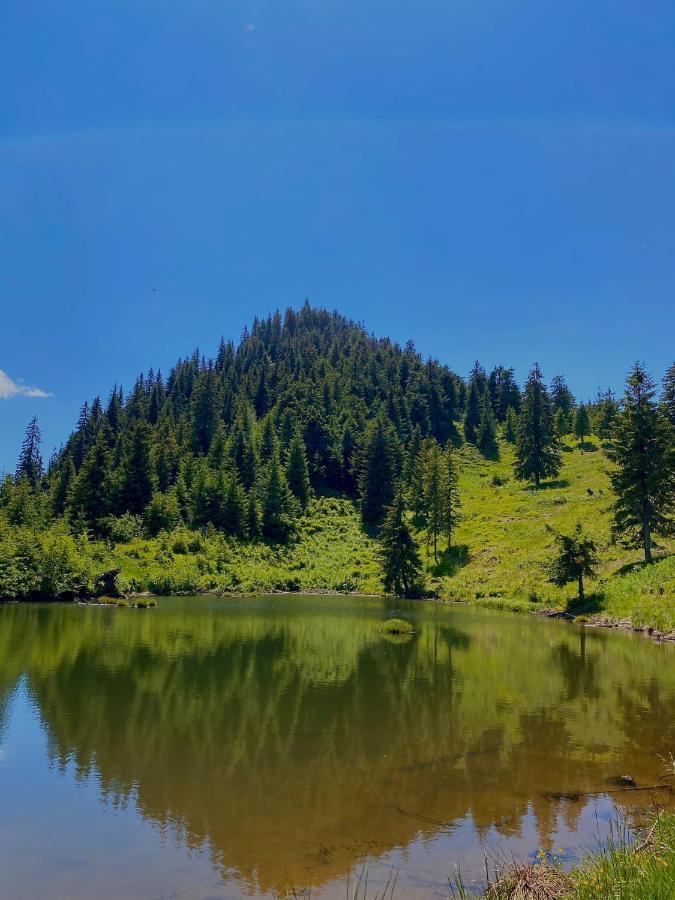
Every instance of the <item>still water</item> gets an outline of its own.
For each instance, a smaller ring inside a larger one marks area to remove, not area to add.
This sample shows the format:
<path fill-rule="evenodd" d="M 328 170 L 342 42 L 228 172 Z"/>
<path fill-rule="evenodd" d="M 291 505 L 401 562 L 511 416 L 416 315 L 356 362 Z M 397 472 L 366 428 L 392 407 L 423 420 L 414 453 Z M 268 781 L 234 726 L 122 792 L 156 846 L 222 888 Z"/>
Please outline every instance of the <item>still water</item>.
<path fill-rule="evenodd" d="M 620 790 L 612 779 L 629 773 L 640 786 L 656 785 L 668 753 L 675 752 L 675 649 L 636 636 L 432 603 L 401 605 L 380 600 L 280 596 L 251 599 L 174 598 L 149 611 L 100 607 L 0 605 L 0 896 L 14 898 L 109 898 L 282 896 L 312 888 L 312 896 L 345 897 L 346 883 L 367 872 L 369 897 L 397 872 L 395 897 L 447 897 L 448 878 L 459 864 L 465 881 L 479 888 L 484 876 L 484 853 L 527 856 L 545 848 L 570 865 L 605 836 L 610 823 L 666 792 Z M 384 637 L 378 623 L 398 613 L 414 622 L 415 634 L 408 638 Z"/>

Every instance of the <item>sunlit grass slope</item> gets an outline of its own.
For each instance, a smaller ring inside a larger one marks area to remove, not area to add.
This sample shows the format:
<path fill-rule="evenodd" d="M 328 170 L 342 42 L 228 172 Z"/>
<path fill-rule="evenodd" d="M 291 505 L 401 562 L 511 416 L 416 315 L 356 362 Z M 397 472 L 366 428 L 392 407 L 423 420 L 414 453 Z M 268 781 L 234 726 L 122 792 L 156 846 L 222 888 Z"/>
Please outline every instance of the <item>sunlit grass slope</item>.
<path fill-rule="evenodd" d="M 608 474 L 610 464 L 598 441 L 589 439 L 583 450 L 571 439 L 565 446 L 562 471 L 555 481 L 545 483 L 538 491 L 513 478 L 513 449 L 503 443 L 499 460 L 485 460 L 470 446 L 458 451 L 463 516 L 450 553 L 440 553 L 438 563 L 427 552 L 423 533 L 418 533 L 430 587 L 439 597 L 514 608 L 570 607 L 574 613 L 603 615 L 612 620 L 631 619 L 635 625 L 649 625 L 666 631 L 675 629 L 675 555 L 645 567 L 640 564 L 641 553 L 610 542 L 612 496 Z M 377 593 L 382 591 L 376 541 L 362 530 L 356 505 L 346 500 L 321 498 L 313 502 L 301 523 L 297 540 L 288 547 L 276 548 L 261 544 L 235 544 L 213 535 L 204 540 L 189 532 L 118 546 L 113 553 L 122 570 L 122 586 L 127 589 L 150 590 L 162 593 L 211 591 L 332 590 Z M 546 566 L 552 554 L 553 536 L 550 529 L 570 531 L 578 521 L 599 545 L 598 578 L 587 582 L 588 599 L 583 609 L 574 606 L 575 585 L 560 589 L 547 581 Z M 674 541 L 660 548 L 664 556 L 675 549 Z"/>

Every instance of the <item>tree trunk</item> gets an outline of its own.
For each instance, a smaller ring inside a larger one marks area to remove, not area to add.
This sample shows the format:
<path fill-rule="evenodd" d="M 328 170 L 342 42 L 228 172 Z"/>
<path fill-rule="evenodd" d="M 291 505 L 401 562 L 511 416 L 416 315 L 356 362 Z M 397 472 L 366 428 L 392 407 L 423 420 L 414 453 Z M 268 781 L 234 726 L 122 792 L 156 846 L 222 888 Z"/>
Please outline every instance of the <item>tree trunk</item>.
<path fill-rule="evenodd" d="M 584 592 L 583 574 L 580 570 L 578 576 L 578 598 L 580 602 L 583 602 L 585 597 Z"/>
<path fill-rule="evenodd" d="M 645 562 L 649 563 L 653 562 L 653 559 L 651 549 L 652 542 L 650 525 L 646 516 L 643 520 L 643 534 L 644 550 Z"/>

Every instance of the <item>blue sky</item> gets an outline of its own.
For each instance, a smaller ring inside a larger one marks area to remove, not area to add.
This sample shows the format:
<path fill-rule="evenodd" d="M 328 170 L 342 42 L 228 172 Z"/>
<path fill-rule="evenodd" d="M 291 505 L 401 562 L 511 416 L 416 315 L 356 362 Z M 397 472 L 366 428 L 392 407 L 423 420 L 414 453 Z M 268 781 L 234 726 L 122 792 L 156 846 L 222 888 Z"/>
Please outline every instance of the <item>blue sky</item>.
<path fill-rule="evenodd" d="M 658 377 L 673 358 L 675 314 L 675 4 L 618 0 L 339 0 L 6 0 L 0 10 L 0 372 L 0 468 L 12 470 L 26 421 L 37 413 L 45 435 L 45 455 L 66 437 L 82 401 L 152 366 L 164 369 L 196 347 L 212 353 L 221 334 L 236 338 L 254 315 L 310 300 L 366 322 L 373 332 L 415 344 L 465 374 L 474 360 L 515 366 L 521 380 L 535 358 L 549 377 L 561 370 L 583 398 L 606 384 L 619 389 L 629 364 L 640 357 Z"/>

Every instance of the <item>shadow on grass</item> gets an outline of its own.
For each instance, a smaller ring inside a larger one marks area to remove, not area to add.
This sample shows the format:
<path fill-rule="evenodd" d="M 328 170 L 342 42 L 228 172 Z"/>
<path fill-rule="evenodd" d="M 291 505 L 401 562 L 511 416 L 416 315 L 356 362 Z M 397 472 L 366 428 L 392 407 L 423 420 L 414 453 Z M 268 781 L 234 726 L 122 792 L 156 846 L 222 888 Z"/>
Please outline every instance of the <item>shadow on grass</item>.
<path fill-rule="evenodd" d="M 448 576 L 452 576 L 461 568 L 467 565 L 469 561 L 469 553 L 467 545 L 457 545 L 450 548 L 441 554 L 438 562 L 432 566 L 430 570 L 432 575 L 436 577 Z"/>
<path fill-rule="evenodd" d="M 576 598 L 567 604 L 567 612 L 575 616 L 582 615 L 590 615 L 604 611 L 605 606 L 605 597 L 604 593 L 597 591 L 586 595 L 583 602 Z"/>
<path fill-rule="evenodd" d="M 599 448 L 597 444 L 592 441 L 584 441 L 578 445 L 579 449 L 583 452 L 597 452 Z"/>
<path fill-rule="evenodd" d="M 666 559 L 675 554 L 666 552 L 664 553 L 654 554 L 653 562 L 646 562 L 644 559 L 625 564 L 612 573 L 612 577 L 619 576 L 623 576 L 649 567 L 661 561 Z"/>
<path fill-rule="evenodd" d="M 564 488 L 569 487 L 570 483 L 568 479 L 564 478 L 541 482 L 538 489 L 533 483 L 529 483 L 521 489 L 526 492 L 533 492 Z"/>

